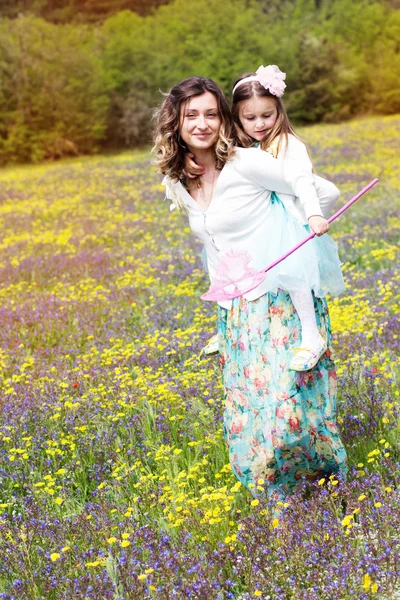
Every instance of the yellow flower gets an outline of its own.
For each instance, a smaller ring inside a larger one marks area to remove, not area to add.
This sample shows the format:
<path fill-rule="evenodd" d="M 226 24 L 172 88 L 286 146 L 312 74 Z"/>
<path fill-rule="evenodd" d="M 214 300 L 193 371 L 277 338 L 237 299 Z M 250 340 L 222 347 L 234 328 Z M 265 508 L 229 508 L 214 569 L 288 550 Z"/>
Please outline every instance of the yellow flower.
<path fill-rule="evenodd" d="M 61 497 L 57 497 L 55 501 L 55 502 L 57 505 L 61 505 L 63 503 L 63 499 Z"/>
<path fill-rule="evenodd" d="M 113 537 L 111 537 L 107 539 L 107 542 L 110 544 L 114 544 L 117 540 L 117 538 Z"/>
<path fill-rule="evenodd" d="M 259 504 L 259 500 L 258 499 L 254 499 L 251 503 L 251 506 L 255 506 L 254 507 L 258 505 Z"/>
<path fill-rule="evenodd" d="M 130 546 L 131 542 L 127 541 L 129 540 L 125 540 L 121 542 L 120 545 L 123 548 Z"/>
<path fill-rule="evenodd" d="M 274 529 L 278 527 L 279 525 L 279 519 L 275 518 L 275 520 L 274 518 L 271 524 L 271 528 Z"/>
<path fill-rule="evenodd" d="M 152 568 L 148 568 L 150 569 L 146 569 L 145 572 L 146 574 L 150 574 L 154 572 L 154 569 Z"/>
<path fill-rule="evenodd" d="M 66 552 L 71 548 L 68 546 L 66 546 L 62 548 L 62 552 Z"/>
<path fill-rule="evenodd" d="M 374 583 L 371 587 L 371 591 L 374 595 L 378 590 L 378 586 L 377 583 Z"/>
<path fill-rule="evenodd" d="M 146 574 L 142 574 L 138 576 L 139 581 L 140 580 L 142 580 L 146 579 L 147 575 Z"/>
<path fill-rule="evenodd" d="M 322 486 L 325 482 L 325 478 L 321 478 L 318 482 L 318 485 Z"/>
<path fill-rule="evenodd" d="M 374 506 L 377 508 L 378 508 L 382 507 L 382 503 L 380 502 L 376 502 Z"/>
<path fill-rule="evenodd" d="M 94 562 L 89 562 L 85 563 L 85 566 L 88 567 L 95 567 L 99 565 L 100 563 L 100 561 L 92 561 Z"/>
<path fill-rule="evenodd" d="M 262 593 L 260 590 L 256 590 L 254 594 L 255 597 L 260 597 Z"/>
<path fill-rule="evenodd" d="M 364 500 L 366 497 L 366 496 L 367 495 L 363 494 L 359 496 L 358 499 L 360 502 Z"/>
<path fill-rule="evenodd" d="M 366 592 L 367 591 L 368 591 L 370 587 L 372 582 L 371 578 L 369 574 L 365 574 L 363 578 L 363 586 Z"/>
<path fill-rule="evenodd" d="M 128 533 L 123 533 L 122 535 L 122 539 L 128 539 L 130 536 L 130 534 Z"/>
<path fill-rule="evenodd" d="M 352 515 L 347 515 L 342 521 L 342 525 L 345 527 L 347 527 L 352 523 L 353 517 Z"/>
<path fill-rule="evenodd" d="M 58 553 L 52 553 L 50 556 L 51 561 L 53 562 L 57 561 L 60 557 L 60 554 Z"/>

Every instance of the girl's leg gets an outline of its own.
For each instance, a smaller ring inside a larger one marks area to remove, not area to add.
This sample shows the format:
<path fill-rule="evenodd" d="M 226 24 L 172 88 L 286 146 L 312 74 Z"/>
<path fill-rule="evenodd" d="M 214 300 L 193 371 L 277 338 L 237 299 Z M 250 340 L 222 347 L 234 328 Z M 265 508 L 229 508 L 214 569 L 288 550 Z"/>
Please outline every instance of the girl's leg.
<path fill-rule="evenodd" d="M 317 327 L 313 298 L 310 290 L 305 290 L 303 291 L 294 291 L 290 292 L 290 296 L 301 323 L 301 346 L 309 347 L 312 348 L 317 345 L 321 337 Z"/>
<path fill-rule="evenodd" d="M 312 294 L 310 290 L 294 291 L 290 292 L 291 299 L 301 322 L 301 348 L 295 355 L 291 364 L 292 369 L 300 371 L 305 371 L 313 368 L 327 348 L 326 343 L 318 331 Z"/>

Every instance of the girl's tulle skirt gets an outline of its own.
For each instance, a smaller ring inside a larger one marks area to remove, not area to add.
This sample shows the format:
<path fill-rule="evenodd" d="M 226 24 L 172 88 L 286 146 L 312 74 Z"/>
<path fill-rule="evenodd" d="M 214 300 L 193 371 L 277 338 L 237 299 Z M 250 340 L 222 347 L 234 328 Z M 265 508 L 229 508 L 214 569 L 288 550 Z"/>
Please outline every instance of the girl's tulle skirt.
<path fill-rule="evenodd" d="M 317 297 L 323 297 L 329 293 L 335 297 L 345 290 L 345 285 L 341 269 L 341 262 L 339 258 L 337 245 L 329 235 L 325 234 L 320 237 L 316 236 L 280 263 L 267 272 L 263 289 L 275 293 L 279 288 L 289 291 L 303 291 L 307 289 L 312 290 Z M 283 255 L 289 250 L 309 235 L 310 229 L 308 225 L 301 224 L 285 207 L 283 203 L 276 194 L 271 193 L 272 213 L 266 225 L 266 246 L 263 256 L 268 255 L 268 265 Z"/>

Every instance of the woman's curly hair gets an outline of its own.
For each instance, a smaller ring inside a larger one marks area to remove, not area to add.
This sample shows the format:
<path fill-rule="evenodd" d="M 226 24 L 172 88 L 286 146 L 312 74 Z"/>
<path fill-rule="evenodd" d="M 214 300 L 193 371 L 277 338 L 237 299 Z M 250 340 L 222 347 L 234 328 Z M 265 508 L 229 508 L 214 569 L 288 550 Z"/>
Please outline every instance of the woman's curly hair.
<path fill-rule="evenodd" d="M 221 170 L 225 163 L 234 155 L 233 130 L 233 125 L 229 106 L 221 89 L 212 79 L 196 76 L 185 79 L 172 88 L 159 109 L 155 112 L 154 143 L 153 151 L 155 155 L 155 162 L 163 174 L 169 176 L 172 181 L 181 181 L 186 185 L 186 178 L 184 172 L 184 157 L 188 150 L 180 137 L 181 119 L 181 107 L 187 103 L 190 99 L 208 92 L 212 93 L 217 101 L 218 111 L 221 122 L 218 139 L 214 148 L 217 169 Z"/>

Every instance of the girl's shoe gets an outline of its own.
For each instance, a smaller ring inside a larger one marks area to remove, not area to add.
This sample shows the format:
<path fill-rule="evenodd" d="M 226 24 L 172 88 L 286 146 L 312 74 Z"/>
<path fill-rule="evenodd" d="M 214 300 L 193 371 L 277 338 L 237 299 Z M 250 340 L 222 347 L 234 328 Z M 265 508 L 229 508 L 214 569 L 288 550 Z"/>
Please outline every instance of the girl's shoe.
<path fill-rule="evenodd" d="M 307 371 L 313 368 L 317 364 L 320 359 L 325 353 L 327 349 L 327 344 L 321 335 L 319 341 L 316 347 L 312 349 L 307 347 L 298 348 L 293 357 L 290 364 L 290 369 L 301 372 Z"/>
<path fill-rule="evenodd" d="M 200 354 L 210 355 L 217 354 L 219 351 L 219 338 L 218 333 L 211 338 L 207 344 L 202 350 Z"/>

